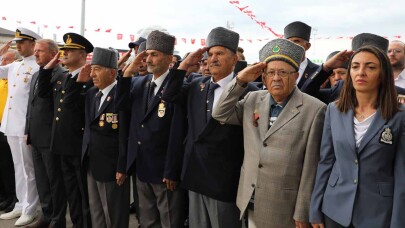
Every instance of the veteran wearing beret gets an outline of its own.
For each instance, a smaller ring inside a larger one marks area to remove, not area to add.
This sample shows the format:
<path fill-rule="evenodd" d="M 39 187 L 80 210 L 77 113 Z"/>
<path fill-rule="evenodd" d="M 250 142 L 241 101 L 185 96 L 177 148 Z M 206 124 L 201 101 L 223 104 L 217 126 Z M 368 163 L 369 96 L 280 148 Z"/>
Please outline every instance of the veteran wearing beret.
<path fill-rule="evenodd" d="M 90 213 L 93 227 L 106 227 L 123 228 L 128 227 L 129 219 L 129 184 L 126 178 L 126 156 L 125 151 L 119 149 L 119 135 L 120 117 L 116 111 L 114 102 L 116 87 L 117 65 L 117 53 L 115 50 L 96 47 L 93 52 L 91 63 L 91 73 L 86 76 L 92 78 L 94 85 L 86 94 L 85 109 L 85 128 L 83 140 L 82 157 L 83 168 L 87 173 L 87 181 Z"/>
<path fill-rule="evenodd" d="M 162 93 L 166 88 L 167 81 L 174 72 L 168 70 L 172 59 L 175 41 L 175 37 L 160 31 L 155 30 L 150 33 L 146 42 L 146 50 L 138 54 L 122 75 L 119 76 L 115 101 L 118 110 L 130 113 L 130 124 L 127 149 L 127 171 L 132 175 L 136 175 L 136 182 L 139 201 L 139 218 L 141 227 L 182 227 L 184 220 L 185 208 L 184 203 L 185 193 L 178 185 L 180 179 L 181 165 L 183 155 L 184 127 L 185 115 L 180 107 L 165 101 L 162 97 Z M 141 77 L 137 76 L 140 65 L 145 57 L 149 74 Z"/>
<path fill-rule="evenodd" d="M 249 227 L 269 228 L 298 227 L 309 227 L 309 212 L 310 198 L 314 182 L 317 163 L 319 159 L 319 148 L 326 105 L 314 98 L 303 93 L 297 88 L 296 83 L 300 62 L 304 54 L 304 49 L 298 45 L 285 39 L 275 39 L 266 44 L 260 51 L 260 63 L 254 64 L 239 72 L 238 76 L 229 83 L 218 101 L 218 105 L 212 116 L 221 123 L 234 124 L 243 126 L 245 154 L 241 171 L 237 196 L 237 204 L 241 212 L 240 217 L 247 212 Z M 261 91 L 248 93 L 243 100 L 238 101 L 240 96 L 246 89 L 246 84 L 254 80 L 261 74 L 268 91 Z"/>
<path fill-rule="evenodd" d="M 84 37 L 75 33 L 66 33 L 63 37 L 65 43 L 61 50 L 63 50 L 63 55 L 62 62 L 68 70 L 64 75 L 63 79 L 58 81 L 54 84 L 50 83 L 52 78 L 52 71 L 59 65 L 59 53 L 42 69 L 39 72 L 38 86 L 39 94 L 52 94 L 54 112 L 51 137 L 51 151 L 56 154 L 59 158 L 68 203 L 72 222 L 75 227 L 87 227 L 90 223 L 90 218 L 87 199 L 86 187 L 83 180 L 81 165 L 81 159 L 82 143 L 84 128 L 84 108 L 85 96 L 88 89 L 92 87 L 92 82 L 81 75 L 85 75 L 91 68 L 84 68 L 86 63 L 87 55 L 93 51 L 93 45 Z"/>
<path fill-rule="evenodd" d="M 226 85 L 235 78 L 234 69 L 238 59 L 236 54 L 239 41 L 239 34 L 226 28 L 218 27 L 211 30 L 207 38 L 207 47 L 196 51 L 187 56 L 180 65 L 175 76 L 171 78 L 165 91 L 163 99 L 183 105 L 187 109 L 188 125 L 188 133 L 186 139 L 186 149 L 183 164 L 181 184 L 189 193 L 189 215 L 190 227 L 235 227 L 242 227 L 239 218 L 239 211 L 235 204 L 238 181 L 244 153 L 243 146 L 242 127 L 233 125 L 223 124 L 212 118 L 212 110 L 216 109 L 219 97 L 225 90 Z M 188 83 L 182 83 L 186 71 L 202 59 L 204 51 L 208 51 L 208 66 L 212 77 L 199 77 Z M 249 84 L 247 90 L 240 97 L 244 96 L 248 91 L 257 90 L 255 86 Z"/>
<path fill-rule="evenodd" d="M 33 74 L 38 71 L 39 67 L 35 60 L 34 52 L 35 40 L 42 38 L 39 35 L 28 29 L 20 27 L 16 29 L 15 36 L 13 40 L 16 44 L 17 50 L 23 59 L 4 66 L 0 66 L 0 78 L 8 78 L 8 95 L 1 123 L 0 131 L 6 134 L 13 158 L 15 174 L 16 192 L 18 201 L 11 212 L 1 215 L 0 219 L 12 219 L 20 217 L 14 225 L 21 226 L 31 223 L 36 217 L 36 208 L 38 204 L 38 195 L 36 189 L 32 152 L 31 148 L 27 145 L 25 133 L 25 120 L 30 88 L 30 84 Z M 11 42 L 7 42 L 0 50 L 0 55 L 3 55 L 9 49 Z"/>

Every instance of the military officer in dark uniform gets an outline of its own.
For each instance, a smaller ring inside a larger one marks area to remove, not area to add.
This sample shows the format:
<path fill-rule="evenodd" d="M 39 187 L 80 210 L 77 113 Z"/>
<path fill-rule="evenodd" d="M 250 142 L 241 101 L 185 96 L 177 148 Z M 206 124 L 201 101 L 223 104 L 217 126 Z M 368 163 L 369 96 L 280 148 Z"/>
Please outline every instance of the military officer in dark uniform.
<path fill-rule="evenodd" d="M 58 65 L 59 54 L 54 57 L 44 68 L 40 70 L 39 77 L 38 87 L 46 91 L 53 90 L 54 106 L 54 111 L 51 141 L 51 151 L 60 156 L 60 164 L 70 211 L 70 216 L 75 227 L 87 227 L 90 220 L 87 200 L 86 191 L 81 171 L 81 161 L 82 141 L 84 129 L 84 109 L 85 95 L 87 91 L 92 85 L 91 81 L 84 83 L 79 80 L 81 70 L 86 63 L 87 54 L 93 52 L 93 45 L 85 38 L 79 34 L 71 33 L 66 33 L 63 37 L 65 44 L 61 49 L 65 52 L 63 54 L 62 62 L 69 70 L 62 81 L 58 81 L 56 87 L 53 89 L 50 82 L 53 69 Z"/>
<path fill-rule="evenodd" d="M 170 78 L 162 99 L 186 106 L 188 121 L 188 133 L 186 139 L 185 154 L 183 164 L 181 184 L 185 189 L 189 190 L 189 215 L 190 227 L 235 227 L 241 227 L 238 208 L 236 206 L 236 195 L 244 152 L 242 127 L 234 125 L 221 124 L 210 115 L 225 87 L 235 76 L 234 71 L 238 58 L 236 53 L 239 41 L 239 34 L 233 31 L 219 27 L 212 29 L 207 38 L 207 48 L 201 49 L 189 55 L 180 65 L 175 75 Z M 209 70 L 213 77 L 199 77 L 188 83 L 183 84 L 183 78 L 186 70 L 200 60 L 207 49 Z M 242 94 L 241 98 L 249 91 L 258 90 L 254 85 L 248 84 L 246 92 Z"/>
<path fill-rule="evenodd" d="M 95 47 L 91 61 L 91 74 L 89 71 L 90 65 L 86 65 L 84 69 L 90 74 L 81 82 L 86 82 L 90 76 L 95 86 L 88 91 L 86 95 L 85 110 L 85 130 L 83 139 L 82 156 L 82 162 L 88 160 L 83 168 L 86 170 L 90 212 L 93 227 L 100 227 L 127 228 L 129 221 L 129 184 L 126 178 L 126 154 L 119 150 L 119 116 L 115 109 L 114 100 L 116 87 L 117 65 L 117 52 L 114 50 Z"/>
<path fill-rule="evenodd" d="M 51 90 L 43 90 L 39 94 L 38 83 L 38 78 L 39 72 L 35 72 L 32 78 L 30 87 L 26 125 L 25 129 L 25 133 L 28 137 L 27 142 L 32 148 L 35 177 L 40 202 L 42 210 L 42 216 L 36 223 L 27 227 L 44 227 L 49 225 L 52 227 L 66 227 L 66 198 L 63 180 L 61 177 L 61 172 L 58 155 L 51 152 L 50 148 L 53 117 L 53 99 Z M 34 50 L 34 54 L 37 63 L 42 69 L 58 52 L 58 46 L 53 40 L 45 39 L 37 40 Z M 50 85 L 53 89 L 57 86 L 57 82 L 63 81 L 64 76 L 67 70 L 60 66 L 54 68 L 50 81 Z"/>
<path fill-rule="evenodd" d="M 284 38 L 285 38 L 303 47 L 307 51 L 311 46 L 310 39 L 311 31 L 311 27 L 304 23 L 299 21 L 295 21 L 287 25 L 284 29 Z M 297 80 L 297 87 L 301 89 L 307 78 L 313 74 L 319 66 L 313 63 L 304 56 L 299 68 L 299 76 Z"/>
<path fill-rule="evenodd" d="M 146 44 L 146 51 L 139 53 L 125 71 L 123 76 L 119 76 L 117 87 L 117 96 L 115 100 L 118 110 L 129 111 L 131 115 L 128 142 L 127 168 L 132 174 L 136 174 L 137 189 L 139 198 L 140 222 L 140 227 L 182 227 L 184 220 L 184 192 L 178 186 L 180 176 L 183 153 L 184 127 L 185 116 L 180 107 L 169 103 L 162 99 L 162 93 L 166 86 L 166 82 L 174 71 L 169 71 L 169 66 L 171 62 L 174 48 L 175 37 L 159 31 L 153 31 L 149 34 Z M 141 77 L 135 76 L 145 56 L 149 74 Z"/>

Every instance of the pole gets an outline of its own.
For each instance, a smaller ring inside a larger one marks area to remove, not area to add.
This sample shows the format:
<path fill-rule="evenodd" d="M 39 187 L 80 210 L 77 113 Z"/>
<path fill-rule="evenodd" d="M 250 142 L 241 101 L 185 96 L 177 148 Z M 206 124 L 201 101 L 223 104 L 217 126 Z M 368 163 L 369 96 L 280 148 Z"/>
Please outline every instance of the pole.
<path fill-rule="evenodd" d="M 81 15 L 81 20 L 80 31 L 80 35 L 84 36 L 85 28 L 85 0 L 82 0 Z"/>

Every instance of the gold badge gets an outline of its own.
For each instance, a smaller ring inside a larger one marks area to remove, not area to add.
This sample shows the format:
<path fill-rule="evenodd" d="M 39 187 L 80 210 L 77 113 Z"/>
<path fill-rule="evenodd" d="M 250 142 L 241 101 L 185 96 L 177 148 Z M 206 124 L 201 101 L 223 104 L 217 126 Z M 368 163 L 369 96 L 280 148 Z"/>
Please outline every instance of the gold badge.
<path fill-rule="evenodd" d="M 118 123 L 118 114 L 113 114 L 112 117 L 112 123 L 114 124 Z"/>
<path fill-rule="evenodd" d="M 68 38 L 67 38 L 65 43 L 68 44 L 72 43 L 72 38 L 71 40 L 70 35 L 68 35 Z"/>
<path fill-rule="evenodd" d="M 165 108 L 166 110 L 164 102 L 162 102 L 159 104 L 158 113 L 158 117 L 162 118 L 163 116 L 164 118 L 165 112 Z"/>
<path fill-rule="evenodd" d="M 387 127 L 387 129 L 386 127 L 382 133 L 381 132 L 380 142 L 383 143 L 392 145 L 392 141 L 393 137 L 391 131 L 391 129 Z"/>
<path fill-rule="evenodd" d="M 23 79 L 24 83 L 28 83 L 28 78 L 26 77 Z"/>
<path fill-rule="evenodd" d="M 112 123 L 112 129 L 117 129 L 118 128 L 118 124 L 114 123 L 113 125 Z"/>
<path fill-rule="evenodd" d="M 107 123 L 111 123 L 113 118 L 113 113 L 106 113 L 106 119 Z"/>
<path fill-rule="evenodd" d="M 104 121 L 99 120 L 101 121 L 99 121 L 99 126 L 102 127 L 104 127 Z"/>

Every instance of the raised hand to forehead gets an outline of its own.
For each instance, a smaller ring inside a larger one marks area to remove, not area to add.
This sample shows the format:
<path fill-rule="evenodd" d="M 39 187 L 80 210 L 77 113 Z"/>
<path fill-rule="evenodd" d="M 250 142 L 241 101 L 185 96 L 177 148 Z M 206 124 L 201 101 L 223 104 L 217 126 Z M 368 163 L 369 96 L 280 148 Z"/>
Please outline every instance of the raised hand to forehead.
<path fill-rule="evenodd" d="M 142 62 L 143 58 L 147 56 L 146 51 L 140 52 L 142 53 L 137 54 L 133 60 L 125 70 L 123 76 L 126 77 L 131 77 L 136 73 L 138 72 L 138 68 L 142 65 Z"/>
<path fill-rule="evenodd" d="M 54 68 L 59 64 L 60 60 L 59 61 L 60 56 L 60 52 L 58 52 L 51 61 L 47 62 L 49 63 L 45 65 L 44 69 L 52 69 Z"/>
<path fill-rule="evenodd" d="M 189 67 L 195 66 L 197 64 L 201 61 L 203 57 L 203 53 L 207 51 L 208 49 L 208 47 L 203 47 L 205 48 L 200 48 L 193 52 L 188 55 L 181 63 L 178 68 L 179 70 L 183 70 L 187 71 Z"/>
<path fill-rule="evenodd" d="M 264 62 L 257 62 L 259 63 L 255 63 L 247 67 L 238 73 L 237 77 L 240 82 L 246 83 L 254 81 L 262 74 L 263 70 L 264 69 L 265 69 L 267 64 Z"/>

